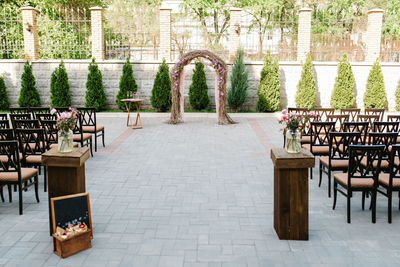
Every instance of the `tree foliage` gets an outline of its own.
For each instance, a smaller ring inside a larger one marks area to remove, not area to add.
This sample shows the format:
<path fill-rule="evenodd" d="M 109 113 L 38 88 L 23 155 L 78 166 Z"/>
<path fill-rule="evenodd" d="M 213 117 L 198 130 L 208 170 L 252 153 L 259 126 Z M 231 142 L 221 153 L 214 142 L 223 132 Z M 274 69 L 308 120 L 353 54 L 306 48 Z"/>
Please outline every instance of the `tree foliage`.
<path fill-rule="evenodd" d="M 400 79 L 399 79 L 396 91 L 395 92 L 396 109 L 398 111 L 400 111 Z"/>
<path fill-rule="evenodd" d="M 40 96 L 36 86 L 35 78 L 32 72 L 32 66 L 30 65 L 28 61 L 27 60 L 24 66 L 24 71 L 21 77 L 21 86 L 20 95 L 18 101 L 18 105 L 21 107 L 40 107 Z"/>
<path fill-rule="evenodd" d="M 51 77 L 50 86 L 50 106 L 55 107 L 71 107 L 71 96 L 69 91 L 70 87 L 68 81 L 68 75 L 62 60 L 59 65 L 53 72 Z"/>
<path fill-rule="evenodd" d="M 380 64 L 379 63 L 379 59 L 377 59 L 373 65 L 368 77 L 366 88 L 364 95 L 364 108 L 387 108 L 387 99 L 386 95 L 385 90 L 384 80 Z"/>
<path fill-rule="evenodd" d="M 169 73 L 169 68 L 164 58 L 163 61 L 159 68 L 155 78 L 154 83 L 152 90 L 151 101 L 152 106 L 158 111 L 166 112 L 171 106 L 171 83 Z"/>
<path fill-rule="evenodd" d="M 4 80 L 4 79 L 1 75 L 0 77 L 0 110 L 5 110 L 9 108 L 9 101 L 7 92 L 6 87 Z"/>
<path fill-rule="evenodd" d="M 260 78 L 260 82 L 258 86 L 258 91 L 257 110 L 263 112 L 271 112 L 276 111 L 280 109 L 280 89 L 279 66 L 278 60 L 275 56 L 274 60 L 268 51 L 264 58 L 264 64 L 261 73 Z"/>
<path fill-rule="evenodd" d="M 334 88 L 332 94 L 330 103 L 333 108 L 337 109 L 346 108 L 350 108 L 354 106 L 355 99 L 353 91 L 355 85 L 355 81 L 351 66 L 347 59 L 347 55 L 343 54 L 342 58 L 338 66 L 338 72 L 337 76 L 335 80 Z"/>
<path fill-rule="evenodd" d="M 312 60 L 310 54 L 308 54 L 302 70 L 301 77 L 299 81 L 297 86 L 297 90 L 295 99 L 296 107 L 300 108 L 304 108 L 313 109 L 316 103 L 316 84 L 314 76 Z"/>
<path fill-rule="evenodd" d="M 189 102 L 191 107 L 195 110 L 202 110 L 207 108 L 210 102 L 208 94 L 208 87 L 206 81 L 206 75 L 204 70 L 204 66 L 201 62 L 197 62 L 196 61 L 194 71 L 193 69 L 192 83 L 189 88 Z"/>
<path fill-rule="evenodd" d="M 248 81 L 248 75 L 249 73 L 244 63 L 244 53 L 243 49 L 239 49 L 236 53 L 236 55 L 234 60 L 230 77 L 230 86 L 227 97 L 228 104 L 231 109 L 236 112 L 242 107 L 246 100 L 248 95 L 247 91 L 249 86 Z"/>
<path fill-rule="evenodd" d="M 129 60 L 129 58 L 128 57 L 123 67 L 122 74 L 121 79 L 120 77 L 119 89 L 118 93 L 116 97 L 116 103 L 118 108 L 122 110 L 126 109 L 125 108 L 125 104 L 120 100 L 128 98 L 128 91 L 135 93 L 137 92 L 137 85 L 135 79 L 133 75 L 133 71 L 132 66 Z"/>
<path fill-rule="evenodd" d="M 98 67 L 98 66 L 93 58 L 88 68 L 89 72 L 87 78 L 86 86 L 85 105 L 87 107 L 94 107 L 97 111 L 106 109 L 107 100 L 103 85 L 101 72 Z"/>

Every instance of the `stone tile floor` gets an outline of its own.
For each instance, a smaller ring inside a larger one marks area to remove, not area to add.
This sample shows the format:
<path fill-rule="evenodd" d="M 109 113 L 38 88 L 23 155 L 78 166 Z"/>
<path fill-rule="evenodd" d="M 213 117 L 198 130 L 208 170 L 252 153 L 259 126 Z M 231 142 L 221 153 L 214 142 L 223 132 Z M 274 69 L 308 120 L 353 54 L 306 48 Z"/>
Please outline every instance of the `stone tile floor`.
<path fill-rule="evenodd" d="M 240 124 L 225 126 L 218 126 L 213 114 L 187 114 L 186 123 L 174 126 L 163 123 L 168 115 L 143 113 L 144 129 L 134 130 L 124 127 L 126 114 L 107 113 L 99 115 L 99 121 L 106 126 L 106 149 L 101 148 L 86 164 L 86 176 L 87 190 L 90 194 L 94 232 L 91 249 L 62 260 L 52 252 L 52 240 L 48 233 L 48 208 L 47 195 L 44 191 L 41 177 L 40 203 L 36 203 L 32 189 L 24 194 L 24 215 L 18 216 L 18 204 L 16 192 L 12 203 L 0 203 L 0 265 L 9 266 L 187 266 L 394 266 L 400 265 L 400 213 L 396 199 L 394 205 L 393 224 L 387 224 L 386 198 L 378 195 L 377 223 L 372 225 L 369 210 L 361 211 L 361 194 L 356 194 L 352 202 L 352 223 L 347 225 L 345 198 L 339 195 L 336 211 L 331 210 L 332 200 L 327 197 L 326 176 L 320 189 L 316 178 L 310 181 L 310 207 L 309 211 L 310 241 L 280 241 L 273 230 L 273 169 L 269 154 L 271 146 L 282 146 L 282 137 L 275 114 L 239 114 L 233 116 Z M 314 168 L 314 178 L 318 173 L 318 168 Z"/>

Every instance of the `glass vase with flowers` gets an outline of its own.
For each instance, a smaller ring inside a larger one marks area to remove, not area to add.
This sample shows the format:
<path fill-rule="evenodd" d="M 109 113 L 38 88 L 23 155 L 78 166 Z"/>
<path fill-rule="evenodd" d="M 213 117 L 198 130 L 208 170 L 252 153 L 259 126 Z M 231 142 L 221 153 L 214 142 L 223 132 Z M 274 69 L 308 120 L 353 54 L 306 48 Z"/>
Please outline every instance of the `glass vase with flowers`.
<path fill-rule="evenodd" d="M 74 108 L 70 107 L 68 111 L 61 112 L 57 117 L 58 139 L 58 148 L 59 152 L 64 153 L 72 152 L 73 148 L 73 130 L 76 126 L 78 117 L 78 112 Z M 57 112 L 57 110 L 53 109 L 52 108 L 51 113 L 52 114 L 58 113 Z"/>

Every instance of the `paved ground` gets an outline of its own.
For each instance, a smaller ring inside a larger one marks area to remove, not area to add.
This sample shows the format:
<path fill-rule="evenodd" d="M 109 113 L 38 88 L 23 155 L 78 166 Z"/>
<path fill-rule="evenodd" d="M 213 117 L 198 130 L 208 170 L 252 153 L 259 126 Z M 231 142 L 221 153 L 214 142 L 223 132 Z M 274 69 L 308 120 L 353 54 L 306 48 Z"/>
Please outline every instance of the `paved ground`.
<path fill-rule="evenodd" d="M 322 187 L 318 187 L 316 179 L 310 181 L 310 240 L 306 242 L 280 241 L 273 230 L 273 172 L 269 151 L 272 146 L 281 146 L 282 138 L 276 118 L 272 115 L 247 114 L 235 117 L 239 124 L 219 127 L 212 115 L 188 114 L 186 123 L 174 126 L 162 123 L 166 119 L 153 114 L 144 114 L 144 129 L 134 131 L 125 127 L 125 114 L 110 114 L 101 115 L 99 121 L 106 126 L 107 146 L 86 163 L 87 190 L 90 194 L 94 231 L 93 248 L 66 259 L 61 259 L 52 252 L 52 241 L 48 234 L 48 202 L 41 183 L 41 202 L 36 204 L 32 189 L 24 194 L 24 216 L 18 216 L 18 201 L 0 203 L 0 264 L 6 266 L 170 266 L 350 266 L 398 266 L 400 262 L 400 214 L 395 203 L 392 225 L 387 223 L 386 202 L 384 197 L 379 196 L 376 225 L 371 223 L 370 212 L 361 210 L 361 196 L 356 194 L 352 203 L 352 224 L 346 224 L 345 197 L 339 196 L 337 210 L 331 211 L 332 200 L 327 197 L 326 178 Z"/>

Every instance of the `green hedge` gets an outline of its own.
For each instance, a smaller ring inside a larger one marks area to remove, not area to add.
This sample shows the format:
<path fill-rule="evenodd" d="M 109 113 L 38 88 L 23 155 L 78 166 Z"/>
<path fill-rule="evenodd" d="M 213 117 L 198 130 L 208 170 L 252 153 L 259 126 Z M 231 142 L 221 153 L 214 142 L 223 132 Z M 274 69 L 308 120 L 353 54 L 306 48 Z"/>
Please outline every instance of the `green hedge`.
<path fill-rule="evenodd" d="M 71 107 L 71 102 L 70 87 L 68 81 L 68 77 L 63 61 L 59 65 L 53 72 L 51 77 L 50 88 L 50 106 L 55 107 Z"/>
<path fill-rule="evenodd" d="M 40 107 L 40 96 L 38 91 L 36 87 L 35 77 L 33 75 L 32 71 L 32 67 L 27 60 L 24 66 L 24 71 L 21 77 L 21 86 L 20 95 L 18 101 L 18 105 L 21 107 Z"/>
<path fill-rule="evenodd" d="M 102 81 L 102 76 L 101 72 L 98 68 L 98 66 L 95 62 L 95 59 L 93 58 L 89 66 L 89 72 L 87 78 L 86 86 L 85 105 L 87 107 L 92 107 L 99 111 L 106 109 L 106 105 L 107 101 Z"/>
<path fill-rule="evenodd" d="M 372 67 L 368 77 L 365 94 L 364 95 L 364 108 L 387 108 L 387 104 L 388 105 L 386 96 L 383 76 L 380 64 L 379 63 L 379 59 L 377 59 Z"/>

